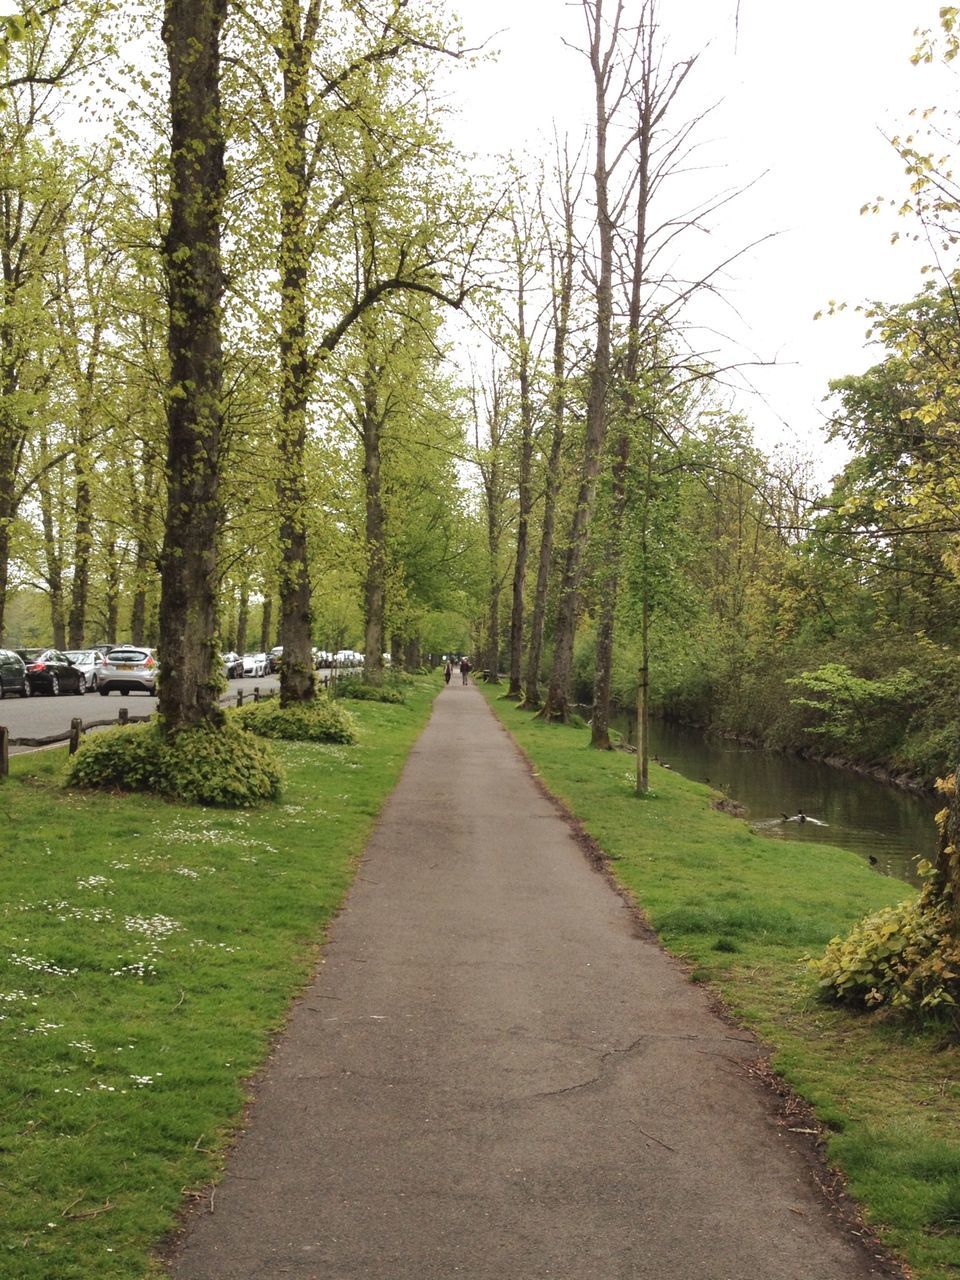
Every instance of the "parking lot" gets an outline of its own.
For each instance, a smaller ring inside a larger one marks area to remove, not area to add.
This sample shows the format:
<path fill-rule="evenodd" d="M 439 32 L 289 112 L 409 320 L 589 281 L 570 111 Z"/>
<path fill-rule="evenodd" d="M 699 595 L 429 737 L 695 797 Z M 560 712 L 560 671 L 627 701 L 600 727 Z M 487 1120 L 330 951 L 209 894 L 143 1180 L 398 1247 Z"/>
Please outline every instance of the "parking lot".
<path fill-rule="evenodd" d="M 7 726 L 12 740 L 23 737 L 38 738 L 69 733 L 73 717 L 82 718 L 85 726 L 104 721 L 118 719 L 121 708 L 127 711 L 131 719 L 149 716 L 157 707 L 157 697 L 135 692 L 125 696 L 116 692 L 104 698 L 93 692 L 82 696 L 36 696 L 28 698 L 7 697 L 0 701 L 0 725 Z M 222 699 L 225 705 L 235 704 L 238 691 L 243 691 L 244 698 L 252 698 L 257 687 L 263 692 L 278 690 L 279 676 L 274 674 L 263 677 L 232 679 Z M 29 747 L 10 745 L 10 754 L 35 749 Z"/>

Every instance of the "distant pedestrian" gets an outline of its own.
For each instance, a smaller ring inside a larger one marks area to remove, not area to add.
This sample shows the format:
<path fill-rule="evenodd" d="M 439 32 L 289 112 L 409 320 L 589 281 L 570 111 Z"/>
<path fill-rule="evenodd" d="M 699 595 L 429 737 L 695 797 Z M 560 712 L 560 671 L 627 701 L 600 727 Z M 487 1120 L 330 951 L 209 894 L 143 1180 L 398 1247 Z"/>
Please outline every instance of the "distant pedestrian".
<path fill-rule="evenodd" d="M 459 667 L 462 677 L 463 686 L 468 684 L 468 674 L 471 669 L 471 665 L 468 658 L 465 655 L 460 662 Z"/>
<path fill-rule="evenodd" d="M 448 660 L 445 665 L 444 670 L 444 679 L 446 684 L 449 684 L 452 676 L 453 667 L 451 661 Z"/>

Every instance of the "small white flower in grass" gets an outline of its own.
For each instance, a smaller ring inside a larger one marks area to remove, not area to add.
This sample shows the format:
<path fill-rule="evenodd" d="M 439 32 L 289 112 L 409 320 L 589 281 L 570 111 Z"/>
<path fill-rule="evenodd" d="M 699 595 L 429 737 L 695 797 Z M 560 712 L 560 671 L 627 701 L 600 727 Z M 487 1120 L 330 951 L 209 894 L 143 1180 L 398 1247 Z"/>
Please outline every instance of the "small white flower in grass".
<path fill-rule="evenodd" d="M 174 873 L 183 877 L 193 879 L 199 879 L 200 875 L 197 871 L 184 866 L 181 866 L 174 869 Z"/>
<path fill-rule="evenodd" d="M 100 875 L 94 875 L 83 879 L 77 879 L 77 888 L 82 889 L 97 889 L 105 887 L 113 882 L 110 878 Z"/>
<path fill-rule="evenodd" d="M 44 973 L 54 976 L 72 976 L 78 973 L 78 968 L 67 969 L 29 955 L 13 953 L 9 957 L 9 963 L 30 969 L 31 971 Z"/>

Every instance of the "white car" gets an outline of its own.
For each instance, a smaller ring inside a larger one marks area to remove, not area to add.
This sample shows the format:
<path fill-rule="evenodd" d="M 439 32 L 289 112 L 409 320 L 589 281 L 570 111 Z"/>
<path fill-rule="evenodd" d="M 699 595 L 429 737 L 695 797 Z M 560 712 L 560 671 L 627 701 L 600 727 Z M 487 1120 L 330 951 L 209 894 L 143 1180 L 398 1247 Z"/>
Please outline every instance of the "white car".
<path fill-rule="evenodd" d="M 267 654 L 263 653 L 256 653 L 243 655 L 243 673 L 244 677 L 263 677 L 267 672 L 269 664 L 269 658 Z"/>

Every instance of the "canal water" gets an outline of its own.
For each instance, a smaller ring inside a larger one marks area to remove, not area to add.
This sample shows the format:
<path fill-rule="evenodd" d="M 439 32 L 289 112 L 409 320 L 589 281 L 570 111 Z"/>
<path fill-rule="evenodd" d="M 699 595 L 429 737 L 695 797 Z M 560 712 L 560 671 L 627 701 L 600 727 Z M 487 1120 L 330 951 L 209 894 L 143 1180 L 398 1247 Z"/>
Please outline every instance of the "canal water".
<path fill-rule="evenodd" d="M 853 772 L 791 755 L 755 748 L 670 722 L 651 721 L 651 753 L 684 776 L 704 782 L 747 807 L 750 825 L 770 837 L 794 841 L 815 840 L 851 850 L 873 862 L 878 872 L 916 883 L 915 858 L 934 858 L 938 842 L 934 818 L 938 806 L 936 797 L 909 792 Z M 615 726 L 635 743 L 633 727 L 624 716 Z M 817 822 L 783 822 L 783 815 L 794 816 L 801 812 Z"/>

